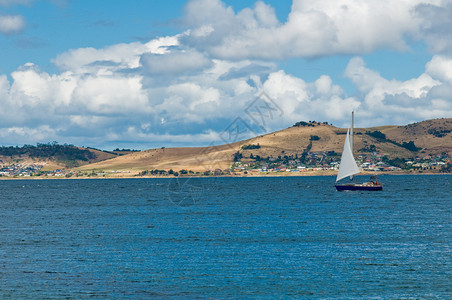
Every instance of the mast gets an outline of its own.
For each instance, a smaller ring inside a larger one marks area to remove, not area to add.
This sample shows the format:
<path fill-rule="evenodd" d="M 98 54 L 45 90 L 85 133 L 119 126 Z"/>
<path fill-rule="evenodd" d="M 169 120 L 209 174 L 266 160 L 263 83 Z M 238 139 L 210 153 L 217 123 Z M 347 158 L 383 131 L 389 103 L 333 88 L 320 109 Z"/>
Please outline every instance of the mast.
<path fill-rule="evenodd" d="M 350 142 L 351 152 L 353 153 L 354 144 L 353 140 L 354 130 L 354 111 L 352 111 L 352 118 L 350 134 Z"/>
<path fill-rule="evenodd" d="M 351 124 L 350 139 L 350 145 L 351 153 L 354 161 L 353 149 L 354 143 L 354 111 L 352 111 L 352 120 Z M 354 180 L 354 175 L 351 175 L 350 178 L 353 182 Z"/>

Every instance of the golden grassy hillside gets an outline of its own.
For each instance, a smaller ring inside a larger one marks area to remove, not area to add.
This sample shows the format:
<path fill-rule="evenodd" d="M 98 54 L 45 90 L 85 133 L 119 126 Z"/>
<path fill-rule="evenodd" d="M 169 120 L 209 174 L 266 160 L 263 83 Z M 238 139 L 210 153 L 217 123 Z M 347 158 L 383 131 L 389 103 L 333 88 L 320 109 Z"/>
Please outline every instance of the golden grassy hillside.
<path fill-rule="evenodd" d="M 432 154 L 448 153 L 452 157 L 452 118 L 442 119 L 437 119 L 419 122 L 403 126 L 388 126 L 376 128 L 386 135 L 388 139 L 394 140 L 400 143 L 413 141 L 417 147 L 421 147 L 425 153 Z"/>
<path fill-rule="evenodd" d="M 192 147 L 172 148 L 154 149 L 138 152 L 91 164 L 80 167 L 79 170 L 84 171 L 98 170 L 109 171 L 127 171 L 136 172 L 153 169 L 166 170 L 172 169 L 176 171 L 183 169 L 199 172 L 218 169 L 226 169 L 230 167 L 233 155 L 239 148 L 238 144 L 225 145 L 212 147 Z"/>
<path fill-rule="evenodd" d="M 346 129 L 337 128 L 331 125 L 320 123 L 312 123 L 307 126 L 293 127 L 232 144 L 212 147 L 197 147 L 175 148 L 154 149 L 133 153 L 83 166 L 78 169 L 84 171 L 98 170 L 109 171 L 127 171 L 136 172 L 154 169 L 178 171 L 184 169 L 199 172 L 210 170 L 230 168 L 233 163 L 234 154 L 238 151 L 245 157 L 249 157 L 251 153 L 263 157 L 285 155 L 301 155 L 311 143 L 310 152 L 320 152 L 329 151 L 342 152 Z M 359 149 L 368 148 L 373 145 L 377 151 L 388 154 L 390 158 L 400 157 L 409 158 L 421 155 L 447 153 L 452 157 L 452 119 L 438 119 L 402 126 L 388 126 L 368 128 L 355 128 L 354 145 L 355 153 L 359 153 Z M 418 152 L 412 152 L 400 146 L 404 142 L 413 141 L 417 147 L 423 148 Z M 368 131 L 379 131 L 386 135 L 386 139 L 380 139 L 367 135 Z M 259 144 L 260 148 L 244 150 L 242 146 Z"/>

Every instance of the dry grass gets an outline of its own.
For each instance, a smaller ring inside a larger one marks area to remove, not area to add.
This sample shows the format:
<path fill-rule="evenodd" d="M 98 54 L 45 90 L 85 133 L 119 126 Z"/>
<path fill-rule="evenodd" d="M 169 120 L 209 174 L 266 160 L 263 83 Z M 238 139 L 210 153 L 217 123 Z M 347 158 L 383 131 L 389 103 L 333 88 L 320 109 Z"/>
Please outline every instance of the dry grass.
<path fill-rule="evenodd" d="M 118 157 L 108 160 L 80 167 L 79 170 L 84 171 L 98 170 L 109 171 L 123 171 L 127 170 L 134 171 L 138 171 L 154 169 L 165 170 L 173 169 L 174 171 L 178 171 L 184 169 L 196 172 L 200 172 L 208 170 L 223 169 L 230 167 L 233 155 L 238 149 L 238 145 L 233 144 L 213 147 L 190 147 L 176 148 L 154 149 L 138 152 Z"/>
<path fill-rule="evenodd" d="M 329 125 L 321 124 L 314 127 L 293 127 L 233 144 L 211 147 L 194 147 L 155 149 L 133 153 L 80 167 L 82 171 L 100 170 L 107 171 L 115 170 L 136 172 L 154 169 L 179 171 L 183 169 L 198 172 L 219 169 L 223 170 L 231 167 L 234 153 L 240 151 L 244 157 L 249 157 L 251 153 L 263 157 L 271 156 L 275 157 L 287 155 L 301 155 L 306 149 L 310 143 L 311 136 L 317 136 L 321 139 L 312 141 L 312 152 L 334 151 L 340 153 L 342 150 L 346 129 L 342 129 Z M 388 126 L 369 128 L 356 128 L 354 142 L 356 152 L 366 146 L 374 145 L 378 151 L 387 154 L 391 157 L 409 158 L 417 155 L 436 154 L 447 152 L 452 156 L 452 119 L 437 119 L 404 126 Z M 413 141 L 417 147 L 421 147 L 426 152 L 414 153 L 393 143 L 376 139 L 366 134 L 364 132 L 378 130 L 386 134 L 386 138 L 401 144 L 405 142 Z M 443 138 L 436 137 L 428 130 L 451 130 Z M 242 145 L 260 145 L 259 149 L 242 150 Z"/>

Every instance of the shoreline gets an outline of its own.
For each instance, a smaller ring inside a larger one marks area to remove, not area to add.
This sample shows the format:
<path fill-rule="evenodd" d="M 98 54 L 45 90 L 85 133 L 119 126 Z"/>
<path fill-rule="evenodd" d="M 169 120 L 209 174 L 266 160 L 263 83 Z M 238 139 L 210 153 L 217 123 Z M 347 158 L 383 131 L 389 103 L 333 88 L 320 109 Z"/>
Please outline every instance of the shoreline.
<path fill-rule="evenodd" d="M 303 174 L 240 174 L 232 175 L 192 176 L 188 175 L 188 176 L 181 175 L 177 176 L 77 176 L 68 177 L 62 176 L 57 177 L 53 176 L 36 176 L 0 177 L 0 181 L 2 180 L 6 181 L 11 180 L 80 180 L 103 179 L 177 179 L 206 178 L 260 178 L 267 177 L 271 178 L 284 177 L 310 177 L 329 176 L 333 177 L 337 175 L 337 173 L 313 171 L 315 172 L 306 172 Z M 390 173 L 365 173 L 357 175 L 358 176 L 399 176 L 407 175 L 412 176 L 429 176 L 448 175 L 452 175 L 452 173 L 423 173 L 401 172 L 392 172 Z"/>

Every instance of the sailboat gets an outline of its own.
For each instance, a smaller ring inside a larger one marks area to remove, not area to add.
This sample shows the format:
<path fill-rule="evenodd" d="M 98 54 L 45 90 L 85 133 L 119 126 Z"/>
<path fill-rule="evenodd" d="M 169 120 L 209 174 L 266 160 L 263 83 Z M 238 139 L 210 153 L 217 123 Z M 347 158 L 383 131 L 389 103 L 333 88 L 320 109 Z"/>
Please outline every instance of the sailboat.
<path fill-rule="evenodd" d="M 354 112 L 352 112 L 352 126 L 347 131 L 339 169 L 336 180 L 335 188 L 339 191 L 356 190 L 375 191 L 382 190 L 382 184 L 377 181 L 376 177 L 371 177 L 371 182 L 361 183 L 354 183 L 354 175 L 355 175 L 361 172 L 357 165 L 353 155 L 353 140 L 354 118 Z M 352 182 L 343 184 L 339 184 L 336 182 L 347 177 L 351 178 Z"/>

